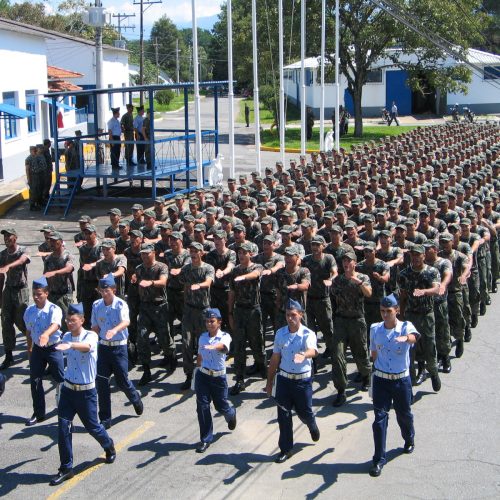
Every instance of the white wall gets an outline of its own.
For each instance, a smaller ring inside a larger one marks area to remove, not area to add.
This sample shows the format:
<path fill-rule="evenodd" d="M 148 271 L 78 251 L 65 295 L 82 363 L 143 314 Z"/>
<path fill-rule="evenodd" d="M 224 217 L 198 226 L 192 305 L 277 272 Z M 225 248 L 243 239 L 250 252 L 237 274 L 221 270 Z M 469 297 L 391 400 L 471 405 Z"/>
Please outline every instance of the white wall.
<path fill-rule="evenodd" d="M 3 92 L 15 92 L 17 108 L 26 109 L 26 90 L 33 90 L 38 94 L 35 98 L 36 108 L 36 132 L 28 133 L 28 119 L 17 120 L 17 137 L 10 139 L 5 139 L 4 122 L 0 119 L 0 149 L 3 166 L 3 180 L 9 181 L 24 175 L 24 159 L 29 153 L 29 146 L 43 142 L 43 115 L 47 107 L 42 108 L 40 100 L 47 91 L 47 61 L 44 42 L 43 38 L 6 30 L 0 30 L 0 59 L 3 69 L 0 79 L 0 101 L 3 100 Z"/>

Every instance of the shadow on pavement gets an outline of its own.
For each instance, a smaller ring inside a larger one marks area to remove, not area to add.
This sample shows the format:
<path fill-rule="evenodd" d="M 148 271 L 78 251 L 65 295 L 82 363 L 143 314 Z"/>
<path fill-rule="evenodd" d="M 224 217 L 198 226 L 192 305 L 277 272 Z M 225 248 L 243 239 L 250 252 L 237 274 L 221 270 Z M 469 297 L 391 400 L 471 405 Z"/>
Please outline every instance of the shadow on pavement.
<path fill-rule="evenodd" d="M 0 484 L 0 497 L 3 497 L 15 490 L 18 487 L 24 485 L 32 485 L 48 483 L 51 478 L 45 474 L 13 472 L 17 469 L 28 463 L 35 461 L 39 459 L 29 459 L 11 465 L 3 469 L 2 474 L 2 480 Z"/>

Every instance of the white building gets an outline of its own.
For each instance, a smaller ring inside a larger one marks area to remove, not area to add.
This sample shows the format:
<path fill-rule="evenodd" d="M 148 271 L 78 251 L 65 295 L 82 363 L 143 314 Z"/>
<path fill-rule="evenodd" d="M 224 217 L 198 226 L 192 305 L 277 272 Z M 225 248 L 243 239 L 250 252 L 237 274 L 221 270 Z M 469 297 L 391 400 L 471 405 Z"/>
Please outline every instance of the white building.
<path fill-rule="evenodd" d="M 73 83 L 84 89 L 96 89 L 95 81 L 96 54 L 94 41 L 76 37 L 6 19 L 0 18 L 0 62 L 4 70 L 0 79 L 0 103 L 11 104 L 22 110 L 33 109 L 35 115 L 28 119 L 1 119 L 0 150 L 3 170 L 0 174 L 0 179 L 9 180 L 22 176 L 24 172 L 24 159 L 28 154 L 30 145 L 42 142 L 43 138 L 50 137 L 52 115 L 49 111 L 51 99 L 43 98 L 48 91 L 47 74 L 47 66 L 53 66 L 81 74 L 81 77 L 72 79 Z M 105 88 L 121 88 L 129 85 L 128 50 L 110 45 L 103 45 L 103 79 Z M 89 121 L 93 122 L 94 105 L 87 96 L 81 97 L 69 96 L 57 107 L 63 114 L 64 129 L 62 135 L 77 129 L 87 132 L 86 112 L 90 112 Z M 103 101 L 105 120 L 111 117 L 111 107 L 123 107 L 129 100 L 129 96 L 123 92 L 108 95 Z M 79 109 L 86 122 L 80 124 L 74 109 Z M 88 130 L 94 131 L 91 125 Z"/>
<path fill-rule="evenodd" d="M 363 117 L 380 116 L 382 108 L 390 108 L 392 101 L 396 101 L 400 115 L 420 114 L 427 112 L 438 114 L 449 113 L 450 107 L 457 103 L 463 106 L 469 106 L 475 113 L 500 113 L 500 56 L 484 52 L 471 48 L 468 52 L 468 60 L 480 69 L 474 72 L 467 94 L 459 94 L 449 93 L 443 96 L 435 89 L 429 88 L 425 96 L 411 90 L 407 84 L 408 73 L 393 64 L 392 60 L 388 58 L 378 60 L 373 66 L 368 76 L 368 80 L 363 88 L 362 103 Z M 320 74 L 320 58 L 312 57 L 304 61 L 305 70 L 306 104 L 312 108 L 316 116 L 319 116 L 321 97 Z M 301 97 L 301 62 L 298 61 L 285 67 L 285 92 L 292 103 L 299 105 Z M 329 117 L 334 109 L 336 97 L 333 73 L 330 82 L 325 84 L 325 117 Z M 351 114 L 354 113 L 352 97 L 348 91 L 346 77 L 340 75 L 340 104 L 345 105 Z M 411 61 L 416 60 L 416 56 L 401 55 L 401 60 Z M 450 58 L 443 61 L 443 65 L 459 64 Z M 392 55 L 402 52 L 398 49 L 387 49 Z"/>

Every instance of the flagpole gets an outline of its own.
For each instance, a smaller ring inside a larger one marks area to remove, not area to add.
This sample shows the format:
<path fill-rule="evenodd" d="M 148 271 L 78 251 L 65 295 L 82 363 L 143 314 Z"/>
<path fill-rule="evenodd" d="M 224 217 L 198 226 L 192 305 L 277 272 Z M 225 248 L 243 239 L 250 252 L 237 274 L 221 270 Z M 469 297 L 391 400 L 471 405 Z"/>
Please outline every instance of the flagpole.
<path fill-rule="evenodd" d="M 200 96 L 199 91 L 199 79 L 198 56 L 197 22 L 196 13 L 196 0 L 192 0 L 192 32 L 193 54 L 194 82 L 194 93 L 195 115 L 195 145 L 197 168 L 197 183 L 198 187 L 203 187 L 204 183 L 203 174 L 203 160 L 202 153 L 201 130 Z"/>
<path fill-rule="evenodd" d="M 254 108 L 255 130 L 256 165 L 258 174 L 261 175 L 261 163 L 260 140 L 260 126 L 259 93 L 258 70 L 257 32 L 257 21 L 256 0 L 252 0 L 252 30 L 253 52 L 253 73 L 254 87 L 253 91 L 254 95 Z"/>
<path fill-rule="evenodd" d="M 339 4 L 339 0 L 336 0 L 335 28 L 335 81 L 336 93 L 335 116 L 335 149 L 338 153 L 340 146 L 340 128 L 339 124 L 340 120 L 339 111 L 340 98 L 339 69 L 340 66 L 339 61 L 340 61 L 339 54 L 339 33 L 340 27 Z"/>
<path fill-rule="evenodd" d="M 235 177 L 235 156 L 234 133 L 234 99 L 233 76 L 233 56 L 232 23 L 232 9 L 231 0 L 227 0 L 227 27 L 228 49 L 228 81 L 229 79 L 228 92 L 229 118 L 229 135 L 230 157 L 230 177 Z"/>
<path fill-rule="evenodd" d="M 284 164 L 285 158 L 285 134 L 286 128 L 285 105 L 284 72 L 284 63 L 283 30 L 283 0 L 279 0 L 279 4 L 278 8 L 279 12 L 279 79 L 280 86 L 279 99 L 279 123 L 280 145 L 280 154 L 281 160 Z"/>
<path fill-rule="evenodd" d="M 306 148 L 306 96 L 305 73 L 305 29 L 306 7 L 306 0 L 301 0 L 301 100 L 301 154 L 305 154 Z"/>
<path fill-rule="evenodd" d="M 325 71 L 325 48 L 326 26 L 326 0 L 322 0 L 322 8 L 321 31 L 321 89 L 320 112 L 320 150 L 324 150 L 324 121 L 325 99 L 325 77 L 324 79 Z"/>

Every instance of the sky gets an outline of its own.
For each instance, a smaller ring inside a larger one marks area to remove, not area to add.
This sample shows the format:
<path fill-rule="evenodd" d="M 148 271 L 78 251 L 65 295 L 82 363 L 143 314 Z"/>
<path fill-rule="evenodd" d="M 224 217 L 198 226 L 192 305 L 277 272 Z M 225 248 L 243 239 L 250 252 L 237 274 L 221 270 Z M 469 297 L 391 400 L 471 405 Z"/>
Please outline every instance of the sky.
<path fill-rule="evenodd" d="M 166 15 L 180 28 L 190 26 L 192 17 L 192 4 L 191 0 L 162 0 L 162 3 L 154 4 L 145 10 L 144 17 L 145 35 L 149 37 L 149 32 L 154 22 L 162 16 Z M 136 14 L 135 18 L 130 18 L 122 22 L 122 26 L 128 24 L 137 26 L 134 31 L 130 30 L 124 31 L 124 36 L 129 39 L 139 39 L 139 5 L 134 5 L 134 0 L 125 1 L 115 0 L 101 0 L 103 7 L 112 14 Z M 220 11 L 220 5 L 223 0 L 196 0 L 197 12 L 197 17 L 200 21 L 199 26 L 204 28 L 209 29 L 215 20 L 217 15 Z M 62 3 L 58 0 L 48 0 L 44 2 L 49 9 L 56 10 L 59 3 Z"/>

